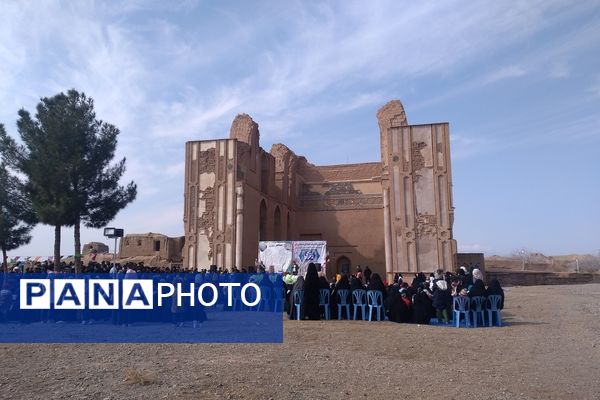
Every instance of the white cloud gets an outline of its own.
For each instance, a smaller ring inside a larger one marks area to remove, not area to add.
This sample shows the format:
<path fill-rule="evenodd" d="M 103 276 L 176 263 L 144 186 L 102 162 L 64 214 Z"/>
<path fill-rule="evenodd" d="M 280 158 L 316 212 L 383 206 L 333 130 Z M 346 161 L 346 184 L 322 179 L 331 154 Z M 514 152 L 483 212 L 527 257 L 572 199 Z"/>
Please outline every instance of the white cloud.
<path fill-rule="evenodd" d="M 482 82 L 484 84 L 489 84 L 497 82 L 502 80 L 521 77 L 527 74 L 528 72 L 524 67 L 516 65 L 511 65 L 497 70 L 483 77 Z"/>

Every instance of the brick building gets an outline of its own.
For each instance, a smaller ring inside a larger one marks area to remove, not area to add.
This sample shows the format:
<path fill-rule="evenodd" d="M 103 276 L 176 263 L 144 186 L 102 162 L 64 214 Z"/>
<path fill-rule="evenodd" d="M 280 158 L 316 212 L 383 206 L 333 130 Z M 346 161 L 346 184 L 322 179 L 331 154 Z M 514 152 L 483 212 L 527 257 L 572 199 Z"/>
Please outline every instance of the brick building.
<path fill-rule="evenodd" d="M 431 271 L 438 267 L 454 270 L 456 262 L 456 242 L 452 236 L 453 215 L 449 136 L 448 123 L 408 125 L 402 104 L 396 99 L 382 107 L 377 113 L 381 146 L 381 161 L 369 163 L 320 166 L 312 164 L 282 144 L 274 144 L 269 152 L 260 147 L 258 124 L 245 114 L 236 116 L 231 127 L 229 138 L 186 142 L 185 159 L 185 203 L 184 218 L 185 230 L 184 265 L 194 269 L 214 264 L 225 267 L 253 265 L 257 256 L 259 240 L 326 240 L 329 252 L 328 271 L 334 273 L 360 264 L 380 273 Z"/>

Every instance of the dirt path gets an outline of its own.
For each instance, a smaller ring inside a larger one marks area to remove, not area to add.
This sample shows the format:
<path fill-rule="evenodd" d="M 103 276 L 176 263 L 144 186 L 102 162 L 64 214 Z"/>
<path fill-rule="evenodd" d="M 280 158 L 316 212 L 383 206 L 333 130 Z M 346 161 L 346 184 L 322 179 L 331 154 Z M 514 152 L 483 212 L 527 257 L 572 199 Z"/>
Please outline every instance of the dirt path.
<path fill-rule="evenodd" d="M 0 398 L 58 398 L 121 399 L 125 398 L 248 399 L 420 399 L 600 399 L 600 284 L 574 286 L 508 287 L 504 317 L 509 326 L 499 329 L 461 329 L 376 322 L 319 321 L 285 321 L 285 343 L 281 345 L 192 345 L 186 344 L 128 345 L 0 345 Z"/>

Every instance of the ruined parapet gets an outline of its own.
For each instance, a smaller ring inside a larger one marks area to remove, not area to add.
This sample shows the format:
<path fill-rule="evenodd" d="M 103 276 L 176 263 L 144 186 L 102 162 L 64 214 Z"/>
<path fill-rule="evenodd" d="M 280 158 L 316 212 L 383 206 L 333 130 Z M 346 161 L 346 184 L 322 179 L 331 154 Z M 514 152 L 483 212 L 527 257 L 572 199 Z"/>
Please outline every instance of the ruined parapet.
<path fill-rule="evenodd" d="M 275 185 L 278 191 L 279 200 L 285 203 L 295 198 L 294 187 L 295 189 L 295 179 L 298 157 L 295 153 L 286 146 L 282 144 L 275 144 L 271 147 L 270 154 L 275 158 Z"/>
<path fill-rule="evenodd" d="M 276 172 L 281 172 L 285 170 L 291 163 L 296 161 L 298 157 L 296 155 L 293 151 L 283 144 L 278 143 L 271 146 L 270 154 L 275 158 L 276 164 Z"/>
<path fill-rule="evenodd" d="M 259 144 L 259 135 L 258 124 L 247 114 L 238 114 L 234 119 L 231 126 L 230 131 L 230 138 L 235 139 L 250 144 Z"/>
<path fill-rule="evenodd" d="M 391 139 L 389 133 L 389 129 L 393 127 L 405 126 L 408 125 L 407 119 L 404 108 L 400 100 L 392 100 L 379 109 L 376 115 L 380 130 L 380 140 L 382 161 L 384 170 L 387 170 L 388 165 L 387 162 L 387 156 L 389 152 L 389 144 Z"/>
<path fill-rule="evenodd" d="M 248 145 L 247 149 L 248 153 L 249 167 L 252 171 L 256 171 L 257 156 L 259 148 L 260 135 L 258 124 L 247 114 L 238 114 L 233 121 L 230 130 L 230 139 L 235 139 L 239 142 L 244 143 Z M 242 145 L 240 147 L 240 152 L 245 152 Z"/>

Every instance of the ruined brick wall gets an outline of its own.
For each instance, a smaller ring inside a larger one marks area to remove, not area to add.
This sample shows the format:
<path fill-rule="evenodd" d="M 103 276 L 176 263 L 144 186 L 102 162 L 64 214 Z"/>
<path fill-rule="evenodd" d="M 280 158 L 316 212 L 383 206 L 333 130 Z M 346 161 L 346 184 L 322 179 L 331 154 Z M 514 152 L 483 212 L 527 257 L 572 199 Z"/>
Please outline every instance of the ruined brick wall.
<path fill-rule="evenodd" d="M 368 264 L 372 269 L 390 278 L 393 272 L 431 271 L 438 267 L 455 268 L 456 244 L 452 234 L 454 211 L 452 203 L 452 189 L 448 124 L 408 125 L 402 104 L 397 100 L 384 105 L 377 114 L 380 130 L 381 162 L 324 166 L 314 166 L 282 144 L 273 145 L 270 152 L 260 148 L 258 124 L 245 114 L 236 115 L 230 130 L 230 139 L 188 142 L 186 146 L 185 208 L 184 216 L 185 232 L 184 265 L 191 267 L 206 267 L 212 264 L 224 267 L 252 265 L 257 256 L 259 240 L 285 240 L 322 239 L 328 242 L 331 263 L 329 270 L 337 270 L 342 259 L 354 266 Z"/>
<path fill-rule="evenodd" d="M 382 148 L 382 158 L 384 166 L 383 175 L 383 186 L 389 195 L 389 233 L 391 257 L 391 264 L 387 266 L 394 271 L 431 271 L 437 268 L 455 269 L 456 242 L 453 238 L 452 230 L 454 215 L 452 200 L 449 130 L 447 123 L 419 125 L 408 125 L 396 116 L 404 114 L 400 102 L 392 102 L 382 108 L 378 114 L 382 142 L 387 143 Z"/>
<path fill-rule="evenodd" d="M 119 249 L 119 258 L 142 257 L 154 256 L 163 260 L 175 262 L 180 262 L 182 257 L 182 250 L 184 239 L 183 237 L 170 237 L 156 233 L 148 233 L 144 234 L 130 234 L 126 235 L 120 240 Z"/>
<path fill-rule="evenodd" d="M 207 268 L 211 265 L 233 265 L 235 240 L 235 206 L 236 140 L 222 140 L 186 142 L 184 221 L 185 231 L 184 265 L 194 268 Z"/>

